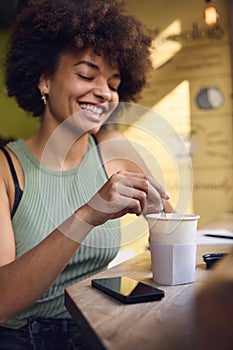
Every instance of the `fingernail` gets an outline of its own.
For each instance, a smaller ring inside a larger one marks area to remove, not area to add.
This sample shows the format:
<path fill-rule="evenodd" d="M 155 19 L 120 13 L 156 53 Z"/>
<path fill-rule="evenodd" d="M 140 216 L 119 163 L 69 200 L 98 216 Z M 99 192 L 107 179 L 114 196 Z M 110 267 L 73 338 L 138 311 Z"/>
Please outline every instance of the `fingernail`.
<path fill-rule="evenodd" d="M 165 195 L 166 199 L 170 199 L 170 194 L 166 192 L 165 191 Z"/>

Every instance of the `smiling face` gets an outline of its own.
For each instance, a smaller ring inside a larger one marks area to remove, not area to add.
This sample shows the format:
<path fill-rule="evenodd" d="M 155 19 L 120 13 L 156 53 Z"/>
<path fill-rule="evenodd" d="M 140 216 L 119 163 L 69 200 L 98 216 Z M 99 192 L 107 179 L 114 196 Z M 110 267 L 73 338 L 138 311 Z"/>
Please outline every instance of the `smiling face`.
<path fill-rule="evenodd" d="M 112 66 L 103 54 L 99 55 L 95 54 L 92 49 L 85 49 L 64 54 L 60 58 L 58 66 L 55 73 L 51 78 L 44 75 L 40 78 L 39 88 L 41 92 L 48 94 L 48 98 L 43 119 L 48 122 L 48 120 L 54 129 L 65 120 L 71 116 L 77 115 L 77 125 L 84 133 L 89 132 L 93 133 L 98 131 L 101 126 L 106 121 L 117 106 L 119 99 L 118 90 L 120 83 L 120 74 L 117 65 Z"/>

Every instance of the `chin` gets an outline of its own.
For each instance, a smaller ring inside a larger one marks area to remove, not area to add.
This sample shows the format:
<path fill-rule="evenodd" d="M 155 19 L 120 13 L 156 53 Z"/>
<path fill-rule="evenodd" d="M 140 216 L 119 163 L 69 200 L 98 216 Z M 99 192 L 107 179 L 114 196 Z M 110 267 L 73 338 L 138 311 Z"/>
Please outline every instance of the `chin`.
<path fill-rule="evenodd" d="M 82 134 L 93 134 L 97 133 L 100 129 L 102 125 L 97 125 L 99 126 L 91 126 L 88 128 L 89 127 L 85 127 L 83 126 L 79 128 L 81 129 L 79 129 Z"/>

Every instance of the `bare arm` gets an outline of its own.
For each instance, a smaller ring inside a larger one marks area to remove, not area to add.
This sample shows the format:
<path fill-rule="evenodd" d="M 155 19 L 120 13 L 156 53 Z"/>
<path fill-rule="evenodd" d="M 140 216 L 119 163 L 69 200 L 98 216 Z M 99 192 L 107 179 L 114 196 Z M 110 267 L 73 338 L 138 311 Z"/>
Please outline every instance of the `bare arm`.
<path fill-rule="evenodd" d="M 14 194 L 13 187 L 11 183 L 11 175 L 6 164 L 4 157 L 0 153 L 0 169 L 1 167 L 0 177 L 0 237 L 0 323 L 4 323 L 8 319 L 31 305 L 47 290 L 64 268 L 70 259 L 79 247 L 82 240 L 92 228 L 88 225 L 79 227 L 80 231 L 80 238 L 75 241 L 71 240 L 57 229 L 40 243 L 21 257 L 16 259 L 15 254 L 15 242 L 10 213 L 12 205 L 12 199 Z"/>
<path fill-rule="evenodd" d="M 82 240 L 86 236 L 93 226 L 97 226 L 102 224 L 108 220 L 120 217 L 128 213 L 133 213 L 139 216 L 146 204 L 149 188 L 150 188 L 152 199 L 159 207 L 164 191 L 159 193 L 160 189 L 153 186 L 145 175 L 125 172 L 120 172 L 113 175 L 92 199 L 78 210 L 74 216 L 64 222 L 59 229 L 58 228 L 39 244 L 19 258 L 12 259 L 14 248 L 13 234 L 12 229 L 4 232 L 1 229 L 1 238 L 0 247 L 5 246 L 7 250 L 4 259 L 2 258 L 0 270 L 0 321 L 4 322 L 9 318 L 33 304 L 49 287 L 62 271 L 72 256 L 79 247 Z M 4 216 L 5 227 L 10 227 L 9 208 L 8 210 L 8 220 Z M 7 210 L 1 205 L 0 209 L 7 214 Z M 3 256 L 3 249 L 0 248 L 0 256 Z"/>
<path fill-rule="evenodd" d="M 27 308 L 35 302 L 50 286 L 62 271 L 68 262 L 80 245 L 78 238 L 77 241 L 71 240 L 57 229 L 35 247 L 19 258 L 15 259 L 15 248 L 12 228 L 7 230 L 1 229 L 0 238 L 0 260 L 1 264 L 0 271 L 0 323 L 4 322 L 19 312 Z M 0 208 L 1 216 L 0 221 L 4 224 L 4 228 L 10 228 L 9 215 L 3 219 L 3 208 L 2 204 Z M 90 229 L 85 230 L 82 226 L 82 233 L 80 229 L 82 237 L 86 235 Z"/>
<path fill-rule="evenodd" d="M 45 239 L 32 249 L 19 258 L 15 259 L 15 249 L 14 234 L 11 222 L 10 213 L 12 204 L 9 189 L 13 186 L 8 186 L 7 180 L 10 176 L 0 176 L 0 221 L 2 224 L 0 231 L 0 320 L 1 324 L 16 314 L 32 305 L 50 286 L 66 266 L 70 259 L 79 247 L 81 242 L 94 226 L 100 225 L 110 219 L 118 218 L 128 213 L 133 213 L 140 216 L 147 204 L 149 196 L 155 207 L 158 210 L 162 209 L 161 204 L 161 198 L 168 199 L 165 190 L 149 176 L 143 174 L 134 167 L 130 167 L 119 163 L 109 162 L 112 173 L 109 179 L 99 191 L 91 200 L 82 207 L 78 209 L 75 215 L 63 223 L 60 228 L 56 229 Z M 123 171 L 118 171 L 118 167 L 122 168 Z M 127 171 L 124 170 L 125 166 Z"/>

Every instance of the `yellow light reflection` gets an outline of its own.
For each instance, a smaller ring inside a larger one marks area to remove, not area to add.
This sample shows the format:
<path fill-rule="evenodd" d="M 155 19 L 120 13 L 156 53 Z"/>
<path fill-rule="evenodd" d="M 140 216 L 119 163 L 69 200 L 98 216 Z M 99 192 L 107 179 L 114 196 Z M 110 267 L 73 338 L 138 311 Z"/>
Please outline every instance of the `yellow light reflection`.
<path fill-rule="evenodd" d="M 184 80 L 162 99 L 156 104 L 151 109 L 156 112 L 167 120 L 176 130 L 178 134 L 183 135 L 188 135 L 190 132 L 191 115 L 190 108 L 190 84 L 188 80 Z"/>
<path fill-rule="evenodd" d="M 163 65 L 167 62 L 181 50 L 182 46 L 183 45 L 179 42 L 171 38 L 173 38 L 181 33 L 181 22 L 178 20 L 176 20 L 170 24 L 166 29 L 160 32 L 152 42 L 151 52 L 151 56 L 152 62 L 154 69 L 157 69 Z"/>
<path fill-rule="evenodd" d="M 134 146 L 141 155 L 153 175 L 158 181 L 166 187 L 171 196 L 171 202 L 173 206 L 175 206 L 179 195 L 180 187 L 180 172 L 182 171 L 187 172 L 187 186 L 190 186 L 191 179 L 188 178 L 190 175 L 185 166 L 185 160 L 182 153 L 184 149 L 169 150 L 163 142 L 161 142 L 160 138 L 152 134 L 151 135 L 145 131 L 156 127 L 156 118 L 154 118 L 154 126 L 151 125 L 152 120 L 151 113 L 147 112 L 136 122 L 139 127 L 131 126 L 124 131 L 125 136 L 134 143 Z M 152 115 L 155 112 L 167 121 L 174 128 L 174 135 L 169 135 L 169 138 L 176 138 L 177 134 L 181 136 L 186 147 L 187 155 L 190 149 L 190 135 L 191 129 L 190 106 L 190 88 L 189 83 L 186 79 L 178 85 L 152 108 Z M 190 203 L 187 211 L 192 212 L 192 203 Z M 153 158 L 157 159 L 156 163 Z"/>

